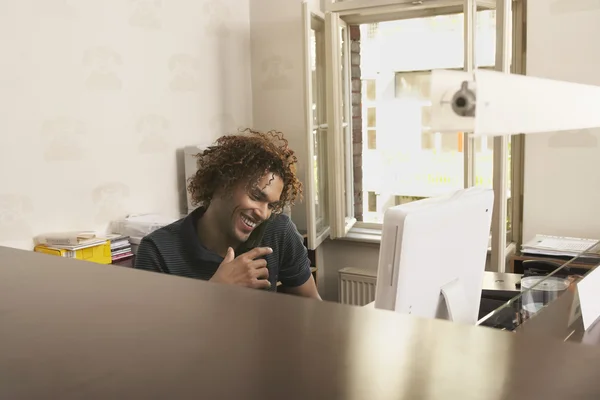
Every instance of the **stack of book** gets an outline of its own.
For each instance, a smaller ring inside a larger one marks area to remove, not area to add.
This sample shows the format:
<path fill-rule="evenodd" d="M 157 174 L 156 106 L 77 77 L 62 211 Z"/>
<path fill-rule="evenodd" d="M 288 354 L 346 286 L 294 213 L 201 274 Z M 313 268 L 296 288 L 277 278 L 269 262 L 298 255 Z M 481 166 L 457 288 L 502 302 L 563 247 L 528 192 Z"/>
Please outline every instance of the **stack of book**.
<path fill-rule="evenodd" d="M 111 259 L 113 264 L 127 264 L 125 263 L 132 260 L 133 254 L 130 241 L 128 236 L 117 234 L 109 234 L 106 238 L 110 241 Z"/>
<path fill-rule="evenodd" d="M 107 238 L 96 236 L 95 232 L 79 231 L 74 232 L 55 232 L 38 235 L 34 239 L 35 244 L 34 251 L 46 254 L 89 261 L 102 264 L 111 264 L 111 259 L 110 244 Z"/>

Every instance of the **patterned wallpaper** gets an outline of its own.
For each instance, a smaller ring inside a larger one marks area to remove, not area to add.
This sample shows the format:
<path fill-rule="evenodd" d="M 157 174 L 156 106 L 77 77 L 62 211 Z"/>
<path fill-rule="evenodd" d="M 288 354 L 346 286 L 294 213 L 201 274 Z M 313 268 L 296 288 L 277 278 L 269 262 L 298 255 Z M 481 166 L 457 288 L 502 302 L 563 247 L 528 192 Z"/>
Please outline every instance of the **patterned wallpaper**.
<path fill-rule="evenodd" d="M 596 173 L 600 154 L 599 148 L 600 138 L 600 129 L 588 129 L 526 136 L 524 173 L 523 238 L 527 240 L 540 233 L 552 235 L 600 238 L 600 225 L 598 221 L 597 212 L 600 201 L 600 174 Z M 527 75 L 587 84 L 600 85 L 600 47 L 592 44 L 594 37 L 600 36 L 600 2 L 591 0 L 574 1 L 568 0 L 557 0 L 541 1 L 529 1 L 527 12 Z"/>
<path fill-rule="evenodd" d="M 31 249 L 33 235 L 46 231 L 76 229 L 105 229 L 109 221 L 129 213 L 154 212 L 175 216 L 185 208 L 182 147 L 193 144 L 206 144 L 238 127 L 252 125 L 249 0 L 0 0 L 0 48 L 3 52 L 0 69 L 0 245 Z"/>
<path fill-rule="evenodd" d="M 250 5 L 252 36 L 251 40 L 253 97 L 253 122 L 256 129 L 277 129 L 283 132 L 298 157 L 298 177 L 304 182 L 306 167 L 311 164 L 306 162 L 308 154 L 308 143 L 306 139 L 308 134 L 305 116 L 303 54 L 303 29 L 301 0 L 251 0 Z M 305 201 L 296 204 L 290 213 L 299 230 L 306 230 L 306 192 Z M 314 9 L 318 9 L 319 0 L 310 0 Z"/>

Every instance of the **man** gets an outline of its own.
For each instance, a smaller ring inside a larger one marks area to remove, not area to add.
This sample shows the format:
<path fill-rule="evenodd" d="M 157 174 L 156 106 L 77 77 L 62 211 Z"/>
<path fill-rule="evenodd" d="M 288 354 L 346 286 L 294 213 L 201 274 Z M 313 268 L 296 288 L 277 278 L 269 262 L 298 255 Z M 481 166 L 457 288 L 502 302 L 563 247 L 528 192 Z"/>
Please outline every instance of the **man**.
<path fill-rule="evenodd" d="M 142 240 L 137 252 L 135 264 L 136 268 L 258 289 L 277 291 L 277 281 L 282 283 L 280 291 L 312 298 L 320 299 L 310 268 L 310 263 L 302 237 L 289 217 L 281 213 L 285 207 L 291 204 L 302 195 L 302 186 L 295 174 L 297 159 L 280 132 L 271 131 L 263 133 L 247 130 L 240 134 L 220 137 L 215 144 L 198 155 L 198 171 L 187 183 L 194 205 L 200 206 L 185 218 L 151 233 Z"/>

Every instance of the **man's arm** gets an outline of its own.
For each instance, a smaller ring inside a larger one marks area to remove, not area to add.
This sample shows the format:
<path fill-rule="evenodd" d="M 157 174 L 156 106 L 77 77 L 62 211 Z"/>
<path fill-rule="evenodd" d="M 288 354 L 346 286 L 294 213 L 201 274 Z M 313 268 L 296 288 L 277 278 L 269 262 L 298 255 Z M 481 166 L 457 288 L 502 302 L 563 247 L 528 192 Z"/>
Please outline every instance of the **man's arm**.
<path fill-rule="evenodd" d="M 158 272 L 168 273 L 168 270 L 154 242 L 147 238 L 143 238 L 141 241 L 136 254 L 134 268 L 151 271 Z"/>
<path fill-rule="evenodd" d="M 299 286 L 294 287 L 290 287 L 282 286 L 282 292 L 305 297 L 321 300 L 321 298 L 318 292 L 314 278 L 313 278 L 312 273 L 308 280 L 303 284 Z"/>
<path fill-rule="evenodd" d="M 283 285 L 280 288 L 282 292 L 321 300 L 315 282 L 310 269 L 310 263 L 307 250 L 303 243 L 303 239 L 293 222 L 289 218 L 285 230 L 283 240 L 281 244 L 281 262 L 279 274 L 279 279 Z"/>

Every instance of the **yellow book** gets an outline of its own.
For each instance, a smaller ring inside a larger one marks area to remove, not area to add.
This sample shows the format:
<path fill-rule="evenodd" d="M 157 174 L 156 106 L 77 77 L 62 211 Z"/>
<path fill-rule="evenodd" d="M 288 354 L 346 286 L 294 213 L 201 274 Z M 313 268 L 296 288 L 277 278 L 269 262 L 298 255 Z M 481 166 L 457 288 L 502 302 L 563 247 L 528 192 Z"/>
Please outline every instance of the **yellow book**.
<path fill-rule="evenodd" d="M 38 245 L 34 247 L 34 251 L 46 254 L 68 258 L 73 258 L 81 260 L 93 262 L 101 264 L 111 264 L 111 256 L 110 241 L 106 241 L 103 243 L 98 245 L 75 249 L 66 249 L 57 247 L 53 247 L 45 245 Z"/>

